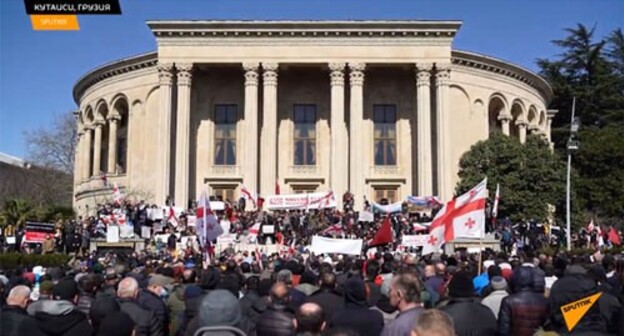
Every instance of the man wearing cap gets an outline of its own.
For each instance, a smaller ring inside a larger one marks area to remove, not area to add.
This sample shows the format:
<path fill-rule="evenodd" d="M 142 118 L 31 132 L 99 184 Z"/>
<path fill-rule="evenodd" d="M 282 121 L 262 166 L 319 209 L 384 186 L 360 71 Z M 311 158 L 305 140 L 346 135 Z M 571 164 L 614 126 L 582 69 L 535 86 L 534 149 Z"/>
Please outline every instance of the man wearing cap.
<path fill-rule="evenodd" d="M 498 319 L 501 304 L 503 299 L 509 295 L 507 291 L 507 283 L 505 279 L 501 276 L 493 276 L 490 281 L 490 285 L 492 292 L 482 300 L 482 304 L 490 308 L 490 309 Z"/>
<path fill-rule="evenodd" d="M 137 280 L 131 277 L 127 277 L 119 282 L 117 293 L 119 300 L 121 310 L 129 315 L 136 324 L 135 336 L 162 336 L 164 335 L 161 322 L 157 319 L 151 311 L 140 306 L 136 301 L 139 291 L 139 286 Z"/>
<path fill-rule="evenodd" d="M 57 283 L 53 289 L 53 300 L 44 301 L 40 311 L 35 314 L 38 326 L 46 335 L 56 335 L 73 336 L 88 335 L 92 333 L 92 328 L 85 314 L 79 311 L 76 305 L 79 295 L 79 289 L 77 283 L 70 279 L 65 279 Z"/>
<path fill-rule="evenodd" d="M 48 280 L 40 282 L 39 291 L 39 296 L 38 300 L 32 303 L 27 307 L 27 311 L 29 315 L 33 316 L 42 309 L 44 302 L 52 299 L 53 289 L 54 286 L 52 282 Z"/>
<path fill-rule="evenodd" d="M 168 289 L 173 283 L 173 279 L 169 277 L 159 274 L 155 274 L 149 279 L 147 288 L 140 291 L 137 300 L 140 306 L 145 309 L 150 310 L 159 321 L 160 324 L 165 335 L 169 335 L 169 315 L 167 307 L 164 300 L 168 297 Z"/>

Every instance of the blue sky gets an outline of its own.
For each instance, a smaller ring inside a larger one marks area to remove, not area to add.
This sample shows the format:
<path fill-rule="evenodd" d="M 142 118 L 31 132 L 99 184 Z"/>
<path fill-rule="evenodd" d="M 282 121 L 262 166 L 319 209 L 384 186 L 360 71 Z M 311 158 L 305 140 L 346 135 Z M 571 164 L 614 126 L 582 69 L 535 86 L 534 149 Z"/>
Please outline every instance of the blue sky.
<path fill-rule="evenodd" d="M 535 59 L 555 56 L 558 52 L 549 41 L 564 37 L 563 29 L 581 23 L 591 26 L 597 23 L 597 35 L 602 36 L 624 25 L 624 0 L 473 0 L 469 1 L 425 0 L 396 1 L 388 0 L 306 0 L 202 0 L 121 0 L 122 16 L 79 16 L 80 32 L 51 32 L 33 31 L 22 0 L 0 0 L 0 151 L 23 158 L 27 153 L 22 131 L 36 129 L 50 123 L 55 116 L 77 108 L 72 98 L 72 88 L 76 80 L 86 72 L 102 63 L 155 49 L 155 41 L 144 21 L 151 19 L 391 19 L 463 20 L 463 25 L 455 40 L 454 48 L 473 51 L 504 59 L 536 71 Z"/>

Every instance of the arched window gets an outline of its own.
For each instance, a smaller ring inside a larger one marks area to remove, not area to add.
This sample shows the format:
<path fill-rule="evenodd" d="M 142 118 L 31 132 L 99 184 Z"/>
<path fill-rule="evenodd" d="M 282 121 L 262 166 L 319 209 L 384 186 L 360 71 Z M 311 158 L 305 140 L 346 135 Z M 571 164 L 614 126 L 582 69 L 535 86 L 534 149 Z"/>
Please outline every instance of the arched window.
<path fill-rule="evenodd" d="M 493 133 L 493 132 L 501 130 L 501 123 L 499 119 L 498 119 L 501 114 L 505 113 L 505 104 L 503 100 L 497 96 L 491 97 L 488 107 L 488 117 L 489 133 Z"/>

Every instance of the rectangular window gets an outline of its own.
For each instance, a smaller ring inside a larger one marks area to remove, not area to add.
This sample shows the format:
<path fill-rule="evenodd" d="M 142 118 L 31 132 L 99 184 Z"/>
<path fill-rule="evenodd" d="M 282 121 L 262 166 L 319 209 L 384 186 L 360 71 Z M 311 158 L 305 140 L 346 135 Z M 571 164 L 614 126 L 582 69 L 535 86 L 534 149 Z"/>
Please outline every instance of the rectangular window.
<path fill-rule="evenodd" d="M 316 148 L 316 105 L 294 105 L 294 165 L 316 165 L 316 160 L 315 150 Z"/>
<path fill-rule="evenodd" d="M 379 166 L 392 165 L 396 165 L 396 105 L 374 105 L 373 113 L 374 127 L 374 149 L 375 165 Z"/>
<path fill-rule="evenodd" d="M 381 188 L 377 189 L 376 187 L 375 192 L 375 201 L 381 204 L 391 204 L 396 202 L 397 200 L 397 189 Z"/>
<path fill-rule="evenodd" d="M 293 193 L 295 194 L 312 193 L 316 192 L 316 186 L 293 186 Z"/>
<path fill-rule="evenodd" d="M 215 165 L 236 165 L 236 123 L 238 118 L 237 115 L 237 105 L 215 105 L 215 116 L 214 151 L 215 155 L 214 162 Z"/>
<path fill-rule="evenodd" d="M 219 187 L 213 189 L 214 191 L 214 195 L 216 200 L 221 201 L 227 201 L 231 202 L 235 201 L 234 196 L 234 188 L 232 187 Z"/>

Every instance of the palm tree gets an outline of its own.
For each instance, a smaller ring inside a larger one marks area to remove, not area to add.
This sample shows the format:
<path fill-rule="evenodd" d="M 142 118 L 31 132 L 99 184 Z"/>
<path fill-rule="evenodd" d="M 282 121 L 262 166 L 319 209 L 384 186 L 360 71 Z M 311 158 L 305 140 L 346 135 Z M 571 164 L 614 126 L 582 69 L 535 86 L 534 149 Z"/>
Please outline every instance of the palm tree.
<path fill-rule="evenodd" d="M 26 200 L 20 199 L 8 199 L 0 211 L 0 224 L 5 225 L 13 224 L 18 228 L 22 226 L 33 214 L 34 208 L 31 203 Z"/>

